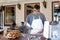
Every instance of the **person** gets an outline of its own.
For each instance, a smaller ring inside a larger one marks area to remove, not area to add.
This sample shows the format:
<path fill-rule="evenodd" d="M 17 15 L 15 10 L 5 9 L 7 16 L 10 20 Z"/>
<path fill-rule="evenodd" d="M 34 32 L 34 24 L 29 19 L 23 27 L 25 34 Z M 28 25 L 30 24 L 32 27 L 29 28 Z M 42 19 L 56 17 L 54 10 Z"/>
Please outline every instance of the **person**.
<path fill-rule="evenodd" d="M 30 34 L 35 34 L 40 32 L 42 32 L 43 29 L 44 21 L 46 21 L 46 19 L 45 16 L 41 12 L 39 12 L 40 6 L 36 4 L 36 5 L 34 5 L 33 12 L 31 13 L 27 16 L 26 20 L 27 24 L 29 24 L 32 29 L 32 30 L 30 31 Z M 28 26 L 28 25 L 27 25 Z"/>
<path fill-rule="evenodd" d="M 21 27 L 20 25 L 19 30 L 22 34 L 23 33 L 27 34 L 28 32 L 27 26 L 23 23 L 25 22 L 21 22 Z"/>
<path fill-rule="evenodd" d="M 16 25 L 15 21 L 13 21 L 11 26 L 10 29 L 11 30 L 15 30 Z"/>

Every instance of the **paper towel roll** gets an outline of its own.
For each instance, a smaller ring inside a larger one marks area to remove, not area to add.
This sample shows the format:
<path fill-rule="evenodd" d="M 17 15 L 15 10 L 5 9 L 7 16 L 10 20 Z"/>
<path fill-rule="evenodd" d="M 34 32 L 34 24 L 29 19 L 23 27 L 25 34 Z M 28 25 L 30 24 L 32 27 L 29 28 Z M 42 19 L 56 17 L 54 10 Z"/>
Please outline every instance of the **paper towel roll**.
<path fill-rule="evenodd" d="M 43 35 L 45 38 L 49 38 L 49 21 L 45 21 L 44 24 L 44 28 Z"/>

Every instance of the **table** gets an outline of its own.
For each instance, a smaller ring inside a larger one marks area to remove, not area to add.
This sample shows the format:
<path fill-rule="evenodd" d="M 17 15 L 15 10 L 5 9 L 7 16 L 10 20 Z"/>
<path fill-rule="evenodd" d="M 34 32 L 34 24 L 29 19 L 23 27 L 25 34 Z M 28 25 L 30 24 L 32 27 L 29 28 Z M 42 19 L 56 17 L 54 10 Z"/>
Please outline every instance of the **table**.
<path fill-rule="evenodd" d="M 15 39 L 8 39 L 8 38 L 3 38 L 3 34 L 0 34 L 0 40 L 23 40 L 23 39 L 27 40 L 26 38 L 27 38 L 27 35 L 24 37 L 15 38 Z M 46 38 L 44 38 L 42 35 L 41 40 L 45 40 Z M 22 38 L 23 38 L 23 39 Z"/>

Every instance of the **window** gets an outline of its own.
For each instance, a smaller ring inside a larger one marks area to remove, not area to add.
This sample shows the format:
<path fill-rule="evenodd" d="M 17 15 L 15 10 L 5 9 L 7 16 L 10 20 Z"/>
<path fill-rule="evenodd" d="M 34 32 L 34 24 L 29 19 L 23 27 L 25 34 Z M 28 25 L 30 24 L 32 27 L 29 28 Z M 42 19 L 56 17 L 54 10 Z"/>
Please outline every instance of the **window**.
<path fill-rule="evenodd" d="M 0 28 L 3 28 L 3 13 L 0 9 Z"/>
<path fill-rule="evenodd" d="M 60 21 L 60 1 L 54 1 L 56 2 L 52 2 L 52 14 L 53 18 L 51 19 L 58 21 Z"/>
<path fill-rule="evenodd" d="M 4 20 L 4 24 L 7 26 L 11 25 L 12 21 L 15 20 L 15 6 L 5 6 L 5 11 Z"/>

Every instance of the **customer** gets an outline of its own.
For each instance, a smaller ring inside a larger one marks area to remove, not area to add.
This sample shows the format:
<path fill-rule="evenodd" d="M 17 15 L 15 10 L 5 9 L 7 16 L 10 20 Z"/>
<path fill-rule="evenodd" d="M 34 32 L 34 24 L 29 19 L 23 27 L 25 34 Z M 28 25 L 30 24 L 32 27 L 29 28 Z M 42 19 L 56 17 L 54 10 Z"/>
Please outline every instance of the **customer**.
<path fill-rule="evenodd" d="M 19 28 L 20 32 L 25 33 L 25 34 L 28 33 L 28 30 L 26 25 L 24 25 L 24 22 L 21 22 L 21 26 Z"/>
<path fill-rule="evenodd" d="M 10 29 L 11 30 L 15 30 L 16 25 L 15 21 L 13 21 L 11 26 Z"/>

